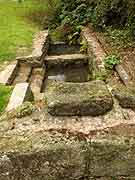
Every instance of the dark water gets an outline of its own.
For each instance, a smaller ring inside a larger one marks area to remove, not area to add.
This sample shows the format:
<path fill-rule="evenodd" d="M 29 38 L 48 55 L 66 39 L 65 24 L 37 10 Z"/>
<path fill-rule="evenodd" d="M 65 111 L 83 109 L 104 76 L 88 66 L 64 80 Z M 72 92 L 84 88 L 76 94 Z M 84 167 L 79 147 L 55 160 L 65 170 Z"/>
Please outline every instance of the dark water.
<path fill-rule="evenodd" d="M 69 64 L 71 65 L 67 65 L 65 66 L 59 65 L 51 66 L 51 68 L 47 69 L 47 73 L 46 74 L 47 76 L 45 77 L 42 89 L 42 92 L 44 92 L 47 86 L 49 80 L 50 81 L 67 82 L 72 82 L 76 83 L 79 82 L 79 83 L 83 82 L 87 82 L 89 77 L 89 74 L 88 65 L 84 64 L 80 64 L 74 65 L 76 64 Z"/>

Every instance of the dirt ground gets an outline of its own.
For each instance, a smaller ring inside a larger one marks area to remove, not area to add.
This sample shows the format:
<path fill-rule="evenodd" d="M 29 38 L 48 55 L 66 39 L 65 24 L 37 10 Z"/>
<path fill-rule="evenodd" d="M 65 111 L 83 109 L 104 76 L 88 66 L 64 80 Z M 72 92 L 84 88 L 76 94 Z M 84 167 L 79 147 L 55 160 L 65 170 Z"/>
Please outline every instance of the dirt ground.
<path fill-rule="evenodd" d="M 117 52 L 120 54 L 122 62 L 121 60 L 121 62 L 128 75 L 130 76 L 132 81 L 135 82 L 135 48 L 121 48 L 119 49 L 118 47 Z M 113 47 L 107 42 L 106 38 L 103 33 L 96 33 L 96 35 L 99 41 L 104 49 L 106 53 L 110 53 L 115 51 L 117 49 L 113 49 L 115 48 Z"/>

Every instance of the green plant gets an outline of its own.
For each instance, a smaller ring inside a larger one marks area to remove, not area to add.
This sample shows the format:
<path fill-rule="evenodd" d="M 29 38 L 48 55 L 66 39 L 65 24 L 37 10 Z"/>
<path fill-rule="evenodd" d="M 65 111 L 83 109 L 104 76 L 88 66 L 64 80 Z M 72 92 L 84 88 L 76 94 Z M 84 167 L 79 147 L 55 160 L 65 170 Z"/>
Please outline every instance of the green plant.
<path fill-rule="evenodd" d="M 99 71 L 95 72 L 95 74 L 94 79 L 99 80 L 106 81 L 108 77 L 112 75 L 112 70 L 107 70 L 103 71 Z"/>
<path fill-rule="evenodd" d="M 112 70 L 114 67 L 120 63 L 120 57 L 117 55 L 114 54 L 106 56 L 104 60 L 105 68 L 108 69 Z"/>
<path fill-rule="evenodd" d="M 79 44 L 81 45 L 80 49 L 80 53 L 82 53 L 87 54 L 88 46 L 88 44 L 86 40 L 81 40 L 83 41 Z"/>

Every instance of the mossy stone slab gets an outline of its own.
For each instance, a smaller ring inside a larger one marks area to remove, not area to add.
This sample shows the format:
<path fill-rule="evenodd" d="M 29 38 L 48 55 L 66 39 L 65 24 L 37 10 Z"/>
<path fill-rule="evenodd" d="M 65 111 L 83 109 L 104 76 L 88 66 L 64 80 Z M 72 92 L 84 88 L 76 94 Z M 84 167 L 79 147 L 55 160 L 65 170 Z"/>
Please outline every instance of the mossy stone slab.
<path fill-rule="evenodd" d="M 89 115 L 94 116 L 101 115 L 105 113 L 112 108 L 113 104 L 113 101 L 111 95 L 108 90 L 104 82 L 102 81 L 96 81 L 81 83 L 69 83 L 57 82 L 53 81 L 48 84 L 48 87 L 46 93 L 46 98 L 47 108 L 48 112 L 52 115 L 59 116 L 72 116 L 77 115 L 84 116 Z"/>
<path fill-rule="evenodd" d="M 119 104 L 122 106 L 120 107 L 127 108 L 135 108 L 135 91 L 134 87 L 128 87 L 130 88 L 124 87 L 117 87 L 115 88 L 114 88 L 112 92 L 113 92 L 114 96 L 116 97 L 119 102 Z"/>

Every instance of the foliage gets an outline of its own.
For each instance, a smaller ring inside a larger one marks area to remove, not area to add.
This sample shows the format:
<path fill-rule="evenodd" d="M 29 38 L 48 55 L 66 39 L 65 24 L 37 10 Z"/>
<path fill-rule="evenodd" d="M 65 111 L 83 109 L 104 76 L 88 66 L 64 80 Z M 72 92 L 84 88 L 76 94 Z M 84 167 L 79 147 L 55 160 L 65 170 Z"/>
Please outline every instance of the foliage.
<path fill-rule="evenodd" d="M 106 28 L 105 29 L 105 33 L 104 33 L 106 37 L 106 40 L 110 43 L 112 47 L 120 49 L 120 48 L 124 48 L 133 47 L 135 46 L 135 44 L 131 36 L 130 35 L 130 30 L 128 28 L 124 29 L 126 28 L 120 29 L 115 29 L 112 27 L 108 27 Z"/>
<path fill-rule="evenodd" d="M 81 45 L 80 49 L 80 53 L 82 53 L 87 54 L 88 46 L 88 44 L 86 40 L 84 40 L 79 44 Z"/>
<path fill-rule="evenodd" d="M 73 27 L 74 31 L 71 33 L 76 33 L 74 34 L 81 32 L 75 28 L 81 25 L 84 25 L 90 22 L 97 28 L 103 29 L 109 26 L 115 27 L 117 29 L 121 28 L 125 28 L 129 30 L 129 34 L 127 35 L 134 37 L 135 29 L 135 2 L 133 2 L 133 0 L 96 0 L 97 1 L 91 0 L 75 0 L 77 1 L 71 0 L 61 0 L 61 10 L 57 17 L 57 22 L 60 22 L 58 24 L 63 25 L 67 24 Z"/>
<path fill-rule="evenodd" d="M 0 86 L 0 114 L 3 112 L 7 104 L 12 91 L 12 88 L 10 87 L 5 86 L 1 85 Z"/>
<path fill-rule="evenodd" d="M 97 71 L 95 74 L 94 78 L 97 80 L 99 80 L 106 81 L 108 77 L 112 75 L 112 70 L 110 69 L 108 69 L 104 71 L 99 72 L 101 71 Z"/>
<path fill-rule="evenodd" d="M 33 21 L 45 28 L 53 27 L 51 28 L 53 28 L 57 27 L 58 21 L 57 23 L 57 18 L 59 15 L 60 9 L 59 9 L 61 6 L 61 1 L 59 0 L 36 0 L 32 3 L 36 4 L 35 8 L 34 8 L 27 12 L 26 16 Z"/>
<path fill-rule="evenodd" d="M 104 62 L 106 69 L 110 69 L 111 70 L 117 65 L 120 63 L 120 57 L 118 55 L 112 54 L 113 55 L 109 55 L 105 57 Z"/>

